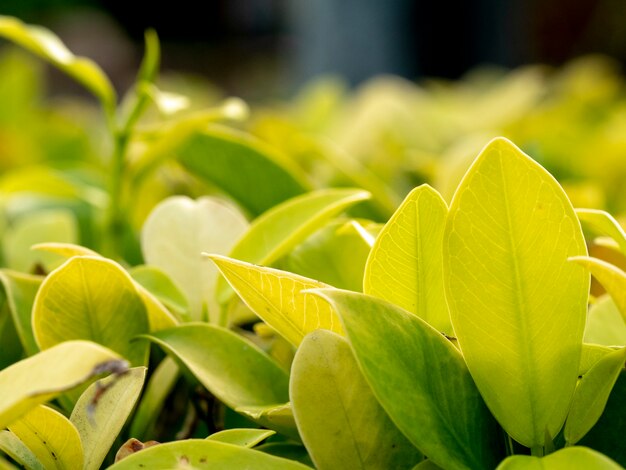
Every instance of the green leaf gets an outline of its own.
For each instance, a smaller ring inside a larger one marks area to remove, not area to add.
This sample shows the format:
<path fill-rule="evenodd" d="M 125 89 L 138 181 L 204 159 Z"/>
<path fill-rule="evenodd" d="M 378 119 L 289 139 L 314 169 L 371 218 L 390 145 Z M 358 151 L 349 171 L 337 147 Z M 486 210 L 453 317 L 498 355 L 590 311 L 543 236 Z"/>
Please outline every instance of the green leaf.
<path fill-rule="evenodd" d="M 129 434 L 141 440 L 145 440 L 147 434 L 153 427 L 165 402 L 166 399 L 172 390 L 179 376 L 179 369 L 176 363 L 173 359 L 167 357 L 154 369 L 145 389 L 131 425 Z"/>
<path fill-rule="evenodd" d="M 33 308 L 33 328 L 35 337 L 40 347 L 45 349 L 67 340 L 76 339 L 90 340 L 103 345 L 119 353 L 135 365 L 142 365 L 146 359 L 147 342 L 130 342 L 136 335 L 149 332 L 149 325 L 145 307 L 129 275 L 114 262 L 99 257 L 81 256 L 71 258 L 48 276 L 42 284 L 35 300 Z"/>
<path fill-rule="evenodd" d="M 348 344 L 342 337 L 330 332 L 321 330 L 309 334 L 299 347 L 293 362 L 290 384 L 290 394 L 295 418 L 303 441 L 317 469 L 357 468 L 368 469 L 375 468 L 386 469 L 409 468 L 422 459 L 422 455 L 395 426 L 378 402 L 364 378 Z"/>
<path fill-rule="evenodd" d="M 611 237 L 618 245 L 622 253 L 626 254 L 626 234 L 620 224 L 615 219 L 615 218 L 605 211 L 593 209 L 576 209 L 576 213 L 581 222 L 590 226 L 601 234 Z"/>
<path fill-rule="evenodd" d="M 262 429 L 229 429 L 215 433 L 207 437 L 207 440 L 211 440 L 240 446 L 248 448 L 252 448 L 264 440 L 275 434 L 275 431 Z"/>
<path fill-rule="evenodd" d="M 2 346 L 0 349 L 0 370 L 1 370 L 18 361 L 24 356 L 23 348 L 16 330 L 9 310 L 8 303 L 3 291 L 0 289 L 0 343 Z"/>
<path fill-rule="evenodd" d="M 33 333 L 31 321 L 33 303 L 43 278 L 39 277 L 6 270 L 0 270 L 0 282 L 2 285 L 8 308 L 10 312 L 14 326 L 26 353 L 32 355 L 39 351 Z"/>
<path fill-rule="evenodd" d="M 582 256 L 570 257 L 571 261 L 587 268 L 591 273 L 606 290 L 613 300 L 626 323 L 626 273 L 617 267 L 602 260 L 590 257 Z"/>
<path fill-rule="evenodd" d="M 123 374 L 102 379 L 90 385 L 80 397 L 73 410 L 70 419 L 78 431 L 83 445 L 84 455 L 84 470 L 99 469 L 107 454 L 130 414 L 141 392 L 146 374 L 146 367 L 137 367 L 129 370 Z"/>
<path fill-rule="evenodd" d="M 0 372 L 0 429 L 4 428 L 9 424 L 39 404 L 47 402 L 63 392 L 71 389 L 85 382 L 93 376 L 106 371 L 101 369 L 104 365 L 119 363 L 119 356 L 109 350 L 91 342 L 83 341 L 68 341 L 16 363 Z"/>
<path fill-rule="evenodd" d="M 543 446 L 547 432 L 552 439 L 563 425 L 577 380 L 589 287 L 589 275 L 566 260 L 570 257 L 587 253 L 579 222 L 563 190 L 547 172 L 506 139 L 498 138 L 487 145 L 467 172 L 453 199 L 444 236 L 444 276 L 452 323 L 462 351 L 473 378 L 490 410 L 509 435 L 527 447 Z"/>
<path fill-rule="evenodd" d="M 9 431 L 3 430 L 0 433 L 0 451 L 5 453 L 19 464 L 30 470 L 45 470 L 45 468 L 35 455 L 19 438 Z M 0 463 L 0 469 L 3 469 L 2 465 Z"/>
<path fill-rule="evenodd" d="M 82 468 L 84 459 L 81 438 L 77 430 L 69 420 L 60 413 L 46 406 L 39 405 L 20 418 L 9 425 L 9 430 L 21 440 L 33 453 L 46 469 L 73 469 Z"/>
<path fill-rule="evenodd" d="M 351 206 L 369 198 L 369 193 L 355 189 L 322 189 L 292 199 L 274 207 L 255 220 L 245 234 L 238 241 L 230 253 L 230 257 L 257 264 L 271 264 L 285 254 L 328 221 Z"/>
<path fill-rule="evenodd" d="M 334 287 L 361 292 L 363 288 L 363 280 L 365 264 L 375 237 L 369 233 L 373 225 L 363 221 L 365 228 L 359 221 L 353 220 L 348 221 L 338 220 L 332 222 L 314 233 L 290 252 L 286 257 L 286 269 L 294 273 L 321 281 Z"/>
<path fill-rule="evenodd" d="M 626 344 L 626 324 L 624 316 L 620 312 L 617 307 L 614 300 L 608 295 L 603 295 L 596 300 L 589 310 L 584 336 L 585 342 L 609 346 L 616 345 L 622 346 Z"/>
<path fill-rule="evenodd" d="M 48 253 L 42 253 L 31 251 L 31 246 L 41 242 L 58 242 L 77 243 L 79 235 L 76 220 L 71 211 L 62 209 L 35 212 L 22 216 L 8 228 L 3 238 L 3 251 L 8 267 L 17 271 L 32 272 L 39 266 L 48 272 L 58 267 L 62 262 L 61 258 L 56 255 Z"/>
<path fill-rule="evenodd" d="M 160 331 L 146 337 L 155 342 L 183 364 L 198 380 L 203 385 L 221 401 L 232 408 L 240 406 L 260 406 L 288 402 L 288 376 L 273 360 L 252 343 L 229 330 L 213 325 L 198 323 L 191 323 L 167 330 Z"/>
<path fill-rule="evenodd" d="M 604 455 L 591 449 L 584 447 L 567 447 L 547 456 L 541 458 L 531 456 L 517 455 L 509 457 L 498 466 L 496 470 L 623 470 L 622 467 Z"/>
<path fill-rule="evenodd" d="M 303 193 L 310 189 L 303 172 L 290 161 L 256 139 L 249 135 L 222 127 L 214 126 L 209 130 L 193 134 L 177 152 L 178 157 L 183 166 L 194 175 L 210 182 L 229 195 L 253 215 L 259 215 L 280 203 Z"/>
<path fill-rule="evenodd" d="M 294 417 L 292 408 L 290 403 L 262 406 L 239 406 L 234 410 L 255 422 L 264 427 L 270 428 L 278 432 L 295 440 L 300 441 L 300 437 Z"/>
<path fill-rule="evenodd" d="M 174 312 L 180 316 L 187 316 L 188 307 L 186 298 L 166 273 L 154 266 L 140 265 L 129 269 L 129 273 L 133 279 L 135 281 L 152 294 L 169 310 Z"/>
<path fill-rule="evenodd" d="M 143 225 L 141 239 L 142 250 L 147 264 L 156 266 L 164 271 L 184 294 L 189 305 L 191 315 L 194 320 L 204 320 L 203 312 L 208 311 L 211 322 L 218 323 L 220 311 L 215 298 L 215 286 L 218 275 L 217 268 L 202 258 L 201 253 L 206 252 L 225 254 L 231 250 L 237 240 L 245 231 L 248 225 L 245 219 L 237 210 L 215 198 L 203 197 L 196 201 L 183 196 L 175 196 L 166 199 L 155 207 Z"/>
<path fill-rule="evenodd" d="M 564 435 L 568 445 L 576 444 L 597 422 L 603 412 L 612 389 L 626 360 L 626 347 L 605 355 L 597 361 L 581 379 L 576 389 L 565 426 Z"/>
<path fill-rule="evenodd" d="M 470 375 L 459 351 L 440 333 L 419 318 L 383 300 L 361 294 L 331 289 L 313 291 L 327 299 L 339 314 L 358 363 L 375 396 L 395 424 L 414 445 L 438 465 L 451 469 L 477 469 L 494 468 L 500 453 L 494 442 L 498 433 L 496 422 L 489 413 Z"/>
<path fill-rule="evenodd" d="M 442 243 L 448 209 L 445 202 L 438 192 L 427 185 L 422 185 L 411 191 L 378 236 L 366 264 L 364 280 L 364 293 L 386 300 L 416 315 L 441 332 L 452 334 L 452 329 L 444 292 Z"/>
<path fill-rule="evenodd" d="M 133 454 L 127 457 L 110 467 L 110 470 L 133 470 L 142 468 L 151 469 L 175 469 L 179 468 L 200 469 L 213 469 L 246 470 L 250 469 L 261 470 L 310 470 L 310 467 L 288 460 L 243 447 L 210 440 L 189 439 L 185 440 L 156 445 Z"/>
<path fill-rule="evenodd" d="M 293 442 L 286 441 L 284 442 L 275 442 L 265 443 L 255 448 L 255 450 L 279 457 L 299 462 L 311 468 L 314 466 L 304 446 Z"/>
<path fill-rule="evenodd" d="M 284 271 L 263 267 L 216 255 L 209 256 L 233 288 L 250 309 L 281 335 L 295 346 L 299 345 L 303 338 L 309 333 L 320 328 L 342 333 L 340 322 L 333 310 L 323 300 L 301 291 L 308 289 L 330 287 L 323 283 Z"/>
<path fill-rule="evenodd" d="M 615 350 L 608 347 L 595 344 L 591 344 L 583 343 L 581 358 L 581 361 L 579 369 L 579 376 L 584 376 L 601 358 Z"/>
<path fill-rule="evenodd" d="M 39 26 L 27 25 L 15 18 L 0 15 L 0 35 L 48 61 L 69 75 L 90 90 L 103 104 L 107 109 L 111 110 L 115 107 L 116 93 L 108 78 L 94 62 L 86 58 L 74 56 L 54 33 L 47 29 Z"/>

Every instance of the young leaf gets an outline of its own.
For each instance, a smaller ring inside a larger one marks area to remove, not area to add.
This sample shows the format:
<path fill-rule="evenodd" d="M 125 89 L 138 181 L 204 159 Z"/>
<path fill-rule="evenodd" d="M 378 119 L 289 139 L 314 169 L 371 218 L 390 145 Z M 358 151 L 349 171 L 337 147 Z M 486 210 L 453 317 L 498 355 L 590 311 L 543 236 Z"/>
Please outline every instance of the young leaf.
<path fill-rule="evenodd" d="M 568 447 L 541 458 L 537 457 L 522 455 L 518 455 L 510 456 L 499 465 L 496 470 L 623 470 L 622 467 L 604 455 L 594 450 L 584 447 Z"/>
<path fill-rule="evenodd" d="M 151 213 L 143 226 L 141 239 L 142 249 L 146 262 L 163 270 L 184 294 L 189 304 L 191 316 L 195 321 L 203 320 L 203 312 L 208 311 L 210 319 L 214 324 L 218 322 L 220 310 L 215 298 L 215 285 L 218 275 L 217 268 L 202 258 L 201 253 L 207 251 L 212 253 L 225 254 L 231 250 L 235 242 L 246 230 L 248 223 L 242 215 L 232 207 L 214 198 L 204 197 L 195 201 L 183 196 L 175 196 L 162 201 Z"/>
<path fill-rule="evenodd" d="M 543 447 L 547 432 L 553 438 L 564 423 L 577 380 L 589 287 L 589 275 L 566 260 L 570 257 L 587 253 L 579 222 L 563 190 L 547 172 L 506 139 L 498 138 L 487 145 L 467 172 L 453 199 L 444 236 L 444 278 L 453 327 L 473 378 L 490 410 L 509 435 L 527 447 Z"/>
<path fill-rule="evenodd" d="M 39 405 L 8 426 L 9 430 L 21 440 L 33 453 L 46 469 L 61 469 L 82 468 L 84 459 L 81 438 L 77 430 L 71 422 L 60 413 L 46 406 Z"/>
<path fill-rule="evenodd" d="M 0 15 L 0 35 L 23 47 L 53 64 L 89 89 L 103 104 L 109 111 L 115 107 L 116 93 L 108 78 L 94 62 L 86 58 L 74 56 L 54 33 L 47 29 L 39 26 L 27 25 L 15 18 Z"/>
<path fill-rule="evenodd" d="M 620 224 L 615 219 L 615 218 L 605 211 L 593 209 L 576 209 L 576 213 L 581 222 L 588 224 L 602 234 L 612 238 L 618 245 L 622 253 L 626 254 L 626 234 Z"/>
<path fill-rule="evenodd" d="M 340 322 L 333 310 L 323 300 L 302 291 L 307 289 L 329 287 L 323 283 L 280 270 L 258 266 L 221 256 L 210 255 L 210 257 L 233 288 L 250 309 L 281 335 L 295 346 L 298 346 L 306 334 L 322 327 L 342 334 Z"/>
<path fill-rule="evenodd" d="M 71 415 L 70 420 L 76 428 L 80 436 L 84 453 L 84 470 L 99 469 L 103 461 L 131 412 L 141 392 L 145 378 L 146 372 L 146 367 L 137 367 L 130 370 L 121 375 L 106 378 L 91 384 L 78 400 Z"/>
<path fill-rule="evenodd" d="M 19 362 L 5 369 L 0 372 L 0 430 L 39 404 L 50 400 L 63 392 L 71 389 L 88 380 L 93 376 L 105 371 L 100 369 L 108 363 L 120 362 L 118 355 L 96 344 L 85 341 L 67 341 Z"/>
<path fill-rule="evenodd" d="M 229 195 L 254 216 L 261 214 L 280 203 L 308 191 L 310 188 L 302 171 L 289 160 L 276 153 L 270 148 L 251 136 L 222 127 L 213 126 L 210 130 L 193 134 L 177 152 L 179 160 L 191 173 L 214 184 Z"/>
<path fill-rule="evenodd" d="M 164 404 L 167 397 L 172 390 L 179 376 L 179 367 L 173 359 L 166 357 L 154 370 L 145 389 L 131 425 L 129 434 L 139 439 L 144 440 L 149 432 L 153 427 Z"/>
<path fill-rule="evenodd" d="M 581 361 L 579 369 L 579 376 L 583 376 L 601 359 L 606 355 L 614 351 L 612 348 L 595 344 L 591 344 L 583 343 L 582 348 Z"/>
<path fill-rule="evenodd" d="M 319 330 L 308 335 L 301 344 L 294 359 L 290 383 L 290 394 L 295 417 L 303 441 L 317 469 L 349 468 L 354 469 L 389 468 L 409 468 L 423 458 L 421 454 L 395 426 L 378 402 L 364 378 L 349 346 L 345 339 L 329 331 Z"/>
<path fill-rule="evenodd" d="M 187 313 L 188 309 L 187 300 L 180 290 L 174 283 L 167 274 L 155 266 L 139 265 L 129 269 L 129 273 L 136 282 L 157 298 L 159 302 L 180 316 L 184 316 L 188 317 Z"/>
<path fill-rule="evenodd" d="M 250 469 L 261 470 L 309 470 L 311 468 L 297 462 L 269 455 L 258 451 L 235 445 L 210 440 L 188 439 L 189 440 L 178 441 L 156 445 L 135 453 L 123 459 L 111 466 L 109 470 L 135 470 L 139 468 L 154 469 L 174 469 L 179 468 L 202 469 L 211 469 L 246 470 Z"/>
<path fill-rule="evenodd" d="M 626 347 L 602 356 L 596 363 L 582 378 L 576 389 L 564 429 L 564 436 L 568 445 L 576 444 L 595 424 L 602 414 L 604 410 L 611 391 L 626 360 Z"/>
<path fill-rule="evenodd" d="M 33 355 L 39 351 L 33 333 L 31 321 L 33 303 L 43 278 L 7 270 L 0 270 L 0 282 L 2 285 L 7 304 L 17 333 L 24 349 L 28 355 Z"/>
<path fill-rule="evenodd" d="M 383 300 L 361 294 L 331 289 L 314 291 L 327 300 L 339 314 L 357 361 L 374 394 L 393 422 L 415 446 L 438 465 L 452 469 L 494 468 L 500 453 L 494 442 L 498 427 L 483 401 L 458 350 L 439 332 L 417 317 Z"/>
<path fill-rule="evenodd" d="M 115 263 L 103 258 L 86 256 L 72 258 L 50 274 L 41 285 L 33 306 L 33 328 L 35 337 L 40 347 L 45 349 L 67 340 L 76 339 L 85 339 L 99 343 L 117 352 L 126 358 L 133 364 L 142 364 L 145 360 L 147 352 L 147 345 L 144 341 L 131 343 L 131 339 L 138 335 L 150 331 L 145 307 L 129 275 Z"/>
<path fill-rule="evenodd" d="M 606 290 L 613 300 L 626 323 L 626 273 L 617 267 L 600 259 L 583 256 L 570 257 L 571 261 L 587 268 L 591 273 Z"/>
<path fill-rule="evenodd" d="M 155 342 L 188 368 L 191 373 L 212 393 L 225 404 L 233 408 L 246 405 L 259 406 L 288 402 L 288 378 L 286 373 L 268 356 L 252 343 L 229 330 L 217 326 L 199 323 L 191 323 L 167 330 L 162 330 L 146 337 Z"/>
<path fill-rule="evenodd" d="M 222 442 L 224 443 L 236 445 L 248 448 L 252 448 L 269 437 L 275 434 L 275 431 L 262 429 L 229 429 L 212 434 L 205 439 L 209 440 Z"/>
<path fill-rule="evenodd" d="M 585 342 L 609 346 L 617 345 L 620 346 L 626 345 L 626 323 L 624 318 L 620 313 L 613 299 L 608 295 L 603 295 L 597 299 L 595 303 L 590 307 L 586 325 L 584 338 Z"/>
<path fill-rule="evenodd" d="M 377 238 L 366 264 L 364 280 L 364 293 L 389 301 L 416 315 L 441 332 L 453 334 L 444 292 L 442 242 L 448 209 L 445 202 L 438 192 L 427 185 L 422 185 L 412 191 L 387 223 Z"/>
<path fill-rule="evenodd" d="M 45 468 L 32 451 L 14 434 L 6 430 L 2 430 L 0 433 L 0 451 L 5 453 L 19 464 L 30 470 L 45 470 Z M 4 470 L 1 463 L 0 464 L 0 469 Z"/>

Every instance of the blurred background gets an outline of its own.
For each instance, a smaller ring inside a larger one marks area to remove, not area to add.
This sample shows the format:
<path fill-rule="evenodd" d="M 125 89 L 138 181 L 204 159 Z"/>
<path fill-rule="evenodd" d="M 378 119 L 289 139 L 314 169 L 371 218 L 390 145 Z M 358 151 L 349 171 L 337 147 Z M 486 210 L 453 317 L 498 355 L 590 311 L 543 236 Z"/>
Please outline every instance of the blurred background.
<path fill-rule="evenodd" d="M 94 58 L 113 78 L 116 85 L 123 90 L 130 84 L 141 55 L 143 31 L 155 27 L 163 43 L 163 68 L 208 77 L 223 90 L 251 100 L 290 96 L 300 85 L 321 74 L 339 74 L 352 86 L 380 73 L 394 74 L 411 79 L 426 77 L 458 78 L 478 65 L 492 64 L 511 68 L 530 63 L 560 65 L 577 56 L 593 53 L 607 54 L 623 64 L 626 60 L 626 5 L 623 0 L 470 0 L 462 2 L 411 0 L 216 0 L 201 3 L 189 0 L 158 4 L 154 2 L 144 8 L 128 8 L 128 3 L 117 0 L 1 0 L 0 14 L 14 15 L 27 22 L 45 25 L 60 35 L 76 53 Z"/>

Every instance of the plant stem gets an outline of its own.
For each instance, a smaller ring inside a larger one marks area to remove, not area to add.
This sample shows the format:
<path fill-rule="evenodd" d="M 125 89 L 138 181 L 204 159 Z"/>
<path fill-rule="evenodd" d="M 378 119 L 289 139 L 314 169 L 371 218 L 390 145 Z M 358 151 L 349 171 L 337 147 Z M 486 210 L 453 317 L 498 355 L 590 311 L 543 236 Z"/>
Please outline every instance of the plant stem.
<path fill-rule="evenodd" d="M 542 445 L 539 445 L 531 447 L 531 455 L 534 456 L 539 457 L 543 457 L 544 455 L 544 448 Z"/>
<path fill-rule="evenodd" d="M 108 211 L 106 219 L 106 235 L 109 238 L 105 240 L 104 247 L 107 255 L 114 256 L 118 256 L 122 252 L 121 247 L 124 227 L 123 226 L 122 201 L 123 179 L 125 168 L 125 159 L 129 138 L 129 134 L 123 131 L 113 130 L 113 145 L 114 145 L 110 170 L 108 191 L 109 193 L 109 202 Z"/>

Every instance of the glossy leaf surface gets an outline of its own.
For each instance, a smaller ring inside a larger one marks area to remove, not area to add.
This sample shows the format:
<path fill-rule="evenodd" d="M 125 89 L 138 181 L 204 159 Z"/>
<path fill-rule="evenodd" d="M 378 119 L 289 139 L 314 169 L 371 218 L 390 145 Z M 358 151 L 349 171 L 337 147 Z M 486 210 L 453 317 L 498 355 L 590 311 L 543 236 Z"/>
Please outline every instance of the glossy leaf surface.
<path fill-rule="evenodd" d="M 250 448 L 255 446 L 267 438 L 275 434 L 275 431 L 262 429 L 228 429 L 213 434 L 207 437 L 207 440 L 211 440 L 240 446 Z"/>

